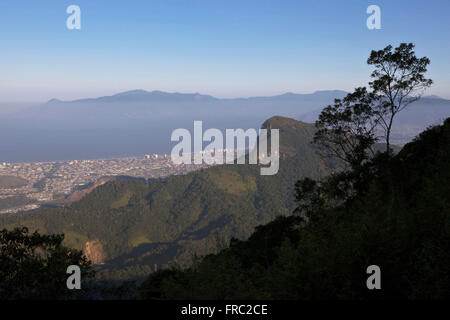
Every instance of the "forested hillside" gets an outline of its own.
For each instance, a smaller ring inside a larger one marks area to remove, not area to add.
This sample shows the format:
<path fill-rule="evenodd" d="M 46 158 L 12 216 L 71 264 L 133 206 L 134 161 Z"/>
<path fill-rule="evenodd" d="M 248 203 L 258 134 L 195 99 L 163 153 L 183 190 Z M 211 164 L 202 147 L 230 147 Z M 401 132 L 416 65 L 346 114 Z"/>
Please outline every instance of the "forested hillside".
<path fill-rule="evenodd" d="M 120 180 L 109 182 L 95 189 L 81 200 L 63 208 L 43 210 L 38 212 L 0 216 L 0 227 L 11 228 L 18 225 L 27 226 L 42 233 L 65 233 L 64 245 L 78 249 L 86 250 L 86 242 L 100 250 L 105 263 L 100 274 L 109 279 L 126 279 L 136 276 L 143 276 L 154 270 L 156 264 L 160 269 L 173 262 L 186 267 L 198 256 L 217 251 L 225 246 L 231 238 L 246 239 L 258 225 L 265 224 L 282 215 L 290 215 L 294 209 L 294 186 L 296 181 L 304 177 L 322 178 L 338 167 L 338 162 L 320 158 L 311 142 L 316 129 L 313 125 L 282 117 L 273 117 L 263 124 L 264 128 L 280 128 L 280 170 L 275 176 L 261 176 L 259 165 L 222 165 L 191 173 L 184 176 L 174 176 L 164 179 L 145 181 L 134 181 Z"/>
<path fill-rule="evenodd" d="M 145 299 L 337 299 L 450 299 L 450 196 L 450 117 L 443 125 L 430 128 L 406 146 L 387 164 L 383 154 L 373 161 L 374 176 L 365 179 L 365 192 L 358 196 L 330 209 L 318 206 L 309 212 L 307 222 L 299 216 L 280 217 L 268 224 L 257 228 L 248 241 L 232 240 L 229 247 L 217 254 L 208 256 L 187 270 L 165 270 L 152 274 L 143 284 L 140 290 L 140 298 Z M 366 286 L 366 268 L 371 265 L 378 265 L 381 271 L 381 290 L 369 290 Z M 395 190 L 393 198 L 389 185 Z"/>

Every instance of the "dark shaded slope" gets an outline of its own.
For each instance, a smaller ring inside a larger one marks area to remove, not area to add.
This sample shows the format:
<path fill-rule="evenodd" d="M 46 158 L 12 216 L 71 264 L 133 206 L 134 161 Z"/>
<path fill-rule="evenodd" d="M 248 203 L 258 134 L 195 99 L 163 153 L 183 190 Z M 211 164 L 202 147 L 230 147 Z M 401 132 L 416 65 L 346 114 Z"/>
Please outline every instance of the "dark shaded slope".
<path fill-rule="evenodd" d="M 210 255 L 188 270 L 166 270 L 150 276 L 141 286 L 140 298 L 184 299 L 352 299 L 450 299 L 450 185 L 450 118 L 443 125 L 430 128 L 409 144 L 392 160 L 390 171 L 393 175 L 396 196 L 392 204 L 390 188 L 386 186 L 385 162 L 377 159 L 378 176 L 367 181 L 370 191 L 359 199 L 349 201 L 337 208 L 323 212 L 313 212 L 311 221 L 303 227 L 301 219 L 295 216 L 281 217 L 266 225 L 257 228 L 247 241 L 233 240 L 228 248 L 215 255 Z M 366 284 L 369 275 L 365 271 L 369 265 L 378 265 L 381 270 L 381 290 L 368 290 Z"/>

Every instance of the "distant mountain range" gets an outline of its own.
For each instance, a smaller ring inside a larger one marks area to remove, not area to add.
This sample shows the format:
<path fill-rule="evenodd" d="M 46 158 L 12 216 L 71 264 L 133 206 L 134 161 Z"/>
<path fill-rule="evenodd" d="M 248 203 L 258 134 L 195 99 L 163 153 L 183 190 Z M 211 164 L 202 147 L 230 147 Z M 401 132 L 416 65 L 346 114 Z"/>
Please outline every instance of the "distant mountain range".
<path fill-rule="evenodd" d="M 115 122 L 121 118 L 147 118 L 151 120 L 165 116 L 176 117 L 186 115 L 198 119 L 203 117 L 226 116 L 232 116 L 236 118 L 252 116 L 265 119 L 274 115 L 278 115 L 295 118 L 308 122 L 315 122 L 322 108 L 333 103 L 334 99 L 341 99 L 348 93 L 341 90 L 327 90 L 306 94 L 287 93 L 275 96 L 221 99 L 197 93 L 171 93 L 160 91 L 147 91 L 140 89 L 119 93 L 115 95 L 67 101 L 53 99 L 41 105 L 18 112 L 13 116 L 20 118 L 38 117 L 39 121 L 56 120 L 63 122 L 72 121 L 77 118 L 102 120 L 106 118 Z M 401 116 L 399 123 L 407 122 L 419 126 L 434 124 L 433 121 L 440 121 L 450 115 L 450 101 L 434 95 L 424 97 L 410 106 Z M 71 119 L 61 118 L 70 115 Z"/>
<path fill-rule="evenodd" d="M 290 92 L 274 96 L 260 96 L 245 98 L 226 98 L 220 99 L 209 95 L 205 95 L 197 93 L 172 93 L 160 91 L 148 91 L 140 89 L 118 93 L 114 95 L 95 98 L 80 99 L 69 101 L 64 101 L 56 99 L 49 100 L 46 104 L 53 103 L 81 103 L 104 102 L 156 102 L 154 101 L 160 102 L 175 101 L 179 102 L 202 101 L 256 101 L 315 101 L 319 99 L 325 99 L 327 100 L 345 96 L 346 92 L 341 90 L 330 90 L 318 91 L 308 94 L 298 94 Z"/>
<path fill-rule="evenodd" d="M 84 159 L 142 155 L 146 153 L 170 153 L 172 146 L 170 139 L 171 132 L 177 128 L 191 129 L 194 120 L 203 120 L 204 127 L 221 129 L 232 128 L 257 128 L 264 120 L 276 115 L 297 119 L 307 122 L 314 122 L 323 107 L 333 103 L 335 98 L 342 98 L 348 93 L 338 90 L 318 91 L 308 94 L 287 93 L 275 96 L 225 99 L 221 99 L 197 93 L 170 93 L 159 91 L 134 90 L 103 97 L 65 101 L 53 99 L 44 104 L 21 110 L 13 114 L 0 116 L 0 136 L 9 138 L 0 140 L 0 161 L 34 161 Z M 410 140 L 427 126 L 438 123 L 450 115 L 450 101 L 430 95 L 413 104 L 401 114 L 395 128 L 394 142 L 402 144 Z"/>
<path fill-rule="evenodd" d="M 211 96 L 207 95 L 203 95 L 196 93 L 171 93 L 160 91 L 151 91 L 151 92 L 140 89 L 136 90 L 133 90 L 120 93 L 110 96 L 106 96 L 95 98 L 79 99 L 71 101 L 64 101 L 56 99 L 53 99 L 47 102 L 47 104 L 68 103 L 98 103 L 107 102 L 111 103 L 116 102 L 152 102 L 156 101 L 160 102 L 177 101 L 175 102 L 198 101 L 205 101 L 218 100 Z"/>
<path fill-rule="evenodd" d="M 343 98 L 347 92 L 338 90 L 326 91 L 319 91 L 309 94 L 303 94 L 287 93 L 275 96 L 223 99 L 197 93 L 170 93 L 158 91 L 132 90 L 109 96 L 68 101 L 53 99 L 44 104 L 20 111 L 14 115 L 22 119 L 32 117 L 41 121 L 52 121 L 71 122 L 83 119 L 93 119 L 101 122 L 105 120 L 116 122 L 126 119 L 135 118 L 153 120 L 158 118 L 187 116 L 199 119 L 214 117 L 249 117 L 258 118 L 259 122 L 276 114 L 295 118 L 303 114 L 323 107 L 332 102 L 336 98 Z"/>

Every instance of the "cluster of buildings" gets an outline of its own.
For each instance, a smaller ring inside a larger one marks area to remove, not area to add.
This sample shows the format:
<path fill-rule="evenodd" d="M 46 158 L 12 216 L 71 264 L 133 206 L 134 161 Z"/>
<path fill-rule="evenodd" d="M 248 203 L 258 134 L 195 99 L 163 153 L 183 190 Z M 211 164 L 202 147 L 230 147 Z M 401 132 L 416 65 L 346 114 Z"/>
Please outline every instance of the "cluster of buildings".
<path fill-rule="evenodd" d="M 0 213 L 23 211 L 36 208 L 43 204 L 48 204 L 64 198 L 76 189 L 96 182 L 101 178 L 107 176 L 126 176 L 144 178 L 148 179 L 188 173 L 189 172 L 207 166 L 206 164 L 186 164 L 174 165 L 169 154 L 160 155 L 154 154 L 142 157 L 133 157 L 90 160 L 76 160 L 61 162 L 10 163 L 0 162 L 0 176 L 14 176 L 22 178 L 27 181 L 26 185 L 8 189 L 0 188 Z M 26 203 L 12 207 L 5 208 L 1 201 L 18 195 L 27 199 Z M 33 200 L 31 205 L 29 200 Z"/>

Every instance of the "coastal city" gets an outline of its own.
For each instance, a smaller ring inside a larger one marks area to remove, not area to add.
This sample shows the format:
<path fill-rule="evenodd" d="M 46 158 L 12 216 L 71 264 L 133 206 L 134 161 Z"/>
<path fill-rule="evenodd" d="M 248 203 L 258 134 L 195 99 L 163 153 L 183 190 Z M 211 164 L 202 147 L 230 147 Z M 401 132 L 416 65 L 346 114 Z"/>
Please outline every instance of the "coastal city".
<path fill-rule="evenodd" d="M 133 157 L 90 160 L 76 160 L 60 162 L 9 163 L 0 161 L 0 214 L 24 211 L 36 209 L 44 205 L 53 205 L 64 200 L 75 191 L 91 186 L 110 177 L 124 177 L 149 179 L 184 174 L 208 166 L 204 163 L 200 164 L 183 164 L 175 165 L 168 154 L 152 154 L 139 157 Z"/>

